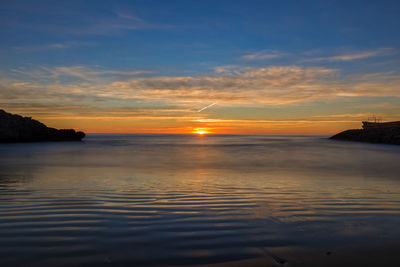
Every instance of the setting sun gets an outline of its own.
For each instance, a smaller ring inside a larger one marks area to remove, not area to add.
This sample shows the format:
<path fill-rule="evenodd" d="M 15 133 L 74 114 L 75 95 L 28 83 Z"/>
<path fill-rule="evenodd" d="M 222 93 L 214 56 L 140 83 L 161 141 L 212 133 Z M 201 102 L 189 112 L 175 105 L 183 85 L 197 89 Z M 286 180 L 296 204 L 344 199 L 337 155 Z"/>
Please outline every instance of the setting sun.
<path fill-rule="evenodd" d="M 193 130 L 193 133 L 200 135 L 203 135 L 211 133 L 208 129 L 202 128 L 197 128 Z"/>

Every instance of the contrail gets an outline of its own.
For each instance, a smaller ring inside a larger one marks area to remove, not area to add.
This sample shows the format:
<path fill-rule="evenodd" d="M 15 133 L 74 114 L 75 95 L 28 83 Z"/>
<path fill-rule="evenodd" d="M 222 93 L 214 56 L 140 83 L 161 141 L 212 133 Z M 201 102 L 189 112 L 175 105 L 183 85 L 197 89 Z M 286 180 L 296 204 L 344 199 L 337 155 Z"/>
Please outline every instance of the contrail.
<path fill-rule="evenodd" d="M 198 112 L 200 112 L 204 110 L 217 104 L 218 103 L 213 103 L 209 105 L 205 107 L 204 107 L 197 111 Z"/>

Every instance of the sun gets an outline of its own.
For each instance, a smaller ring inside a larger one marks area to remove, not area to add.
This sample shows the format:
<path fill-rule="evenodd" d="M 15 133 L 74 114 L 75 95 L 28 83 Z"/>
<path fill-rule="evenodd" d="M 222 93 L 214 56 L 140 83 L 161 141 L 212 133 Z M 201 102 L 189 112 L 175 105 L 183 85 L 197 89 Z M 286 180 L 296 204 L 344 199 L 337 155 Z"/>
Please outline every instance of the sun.
<path fill-rule="evenodd" d="M 197 128 L 193 130 L 193 133 L 200 135 L 205 135 L 210 133 L 211 132 L 204 128 Z"/>

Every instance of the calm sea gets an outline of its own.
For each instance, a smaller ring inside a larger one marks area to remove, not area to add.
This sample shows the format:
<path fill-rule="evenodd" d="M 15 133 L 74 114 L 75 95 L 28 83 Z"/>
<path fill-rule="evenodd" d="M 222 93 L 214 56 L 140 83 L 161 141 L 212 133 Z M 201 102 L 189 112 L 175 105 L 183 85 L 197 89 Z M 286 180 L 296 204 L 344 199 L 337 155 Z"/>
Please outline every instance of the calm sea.
<path fill-rule="evenodd" d="M 324 136 L 222 135 L 195 136 L 189 135 L 88 135 L 83 142 L 0 144 L 0 266 L 168 266 L 175 265 L 246 266 L 396 266 L 400 261 L 400 146 L 331 141 Z"/>

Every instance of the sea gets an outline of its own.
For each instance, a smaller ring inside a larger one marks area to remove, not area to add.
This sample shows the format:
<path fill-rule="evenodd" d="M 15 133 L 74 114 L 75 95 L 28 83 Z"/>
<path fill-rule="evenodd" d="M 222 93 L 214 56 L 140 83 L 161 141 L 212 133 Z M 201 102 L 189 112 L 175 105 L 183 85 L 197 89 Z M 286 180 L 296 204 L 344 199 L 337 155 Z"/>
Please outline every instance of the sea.
<path fill-rule="evenodd" d="M 320 135 L 190 135 L 89 134 L 82 142 L 49 142 L 0 144 L 0 266 L 398 266 L 400 259 L 400 146 L 338 141 Z"/>

